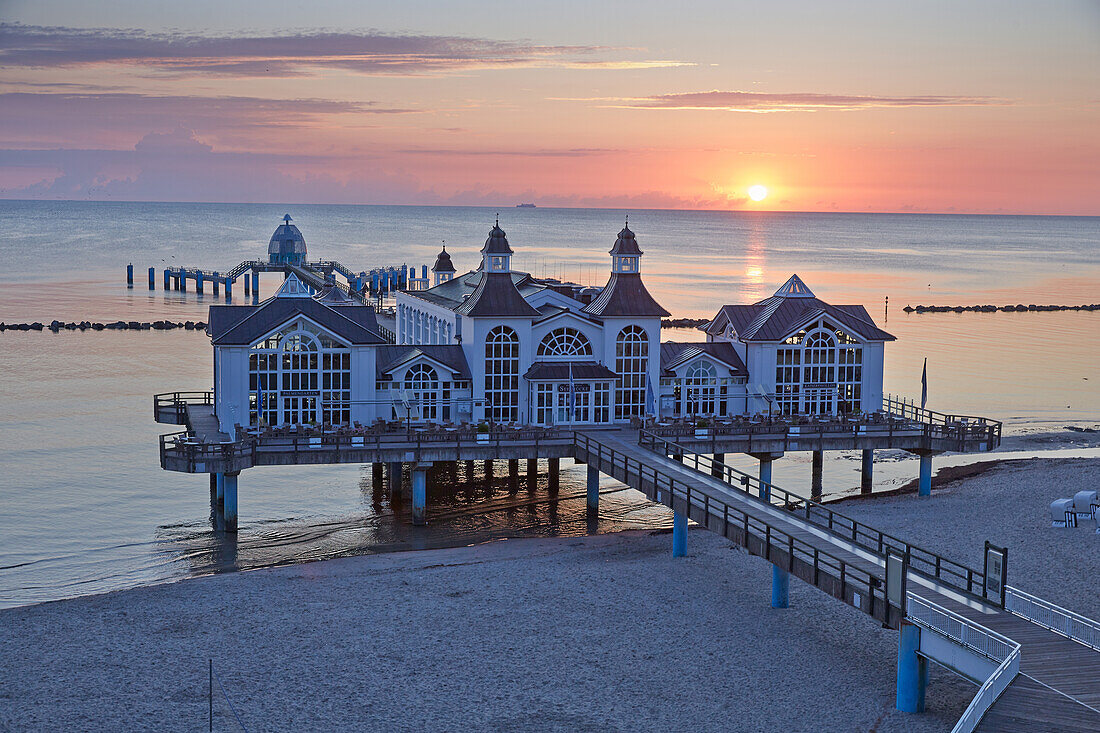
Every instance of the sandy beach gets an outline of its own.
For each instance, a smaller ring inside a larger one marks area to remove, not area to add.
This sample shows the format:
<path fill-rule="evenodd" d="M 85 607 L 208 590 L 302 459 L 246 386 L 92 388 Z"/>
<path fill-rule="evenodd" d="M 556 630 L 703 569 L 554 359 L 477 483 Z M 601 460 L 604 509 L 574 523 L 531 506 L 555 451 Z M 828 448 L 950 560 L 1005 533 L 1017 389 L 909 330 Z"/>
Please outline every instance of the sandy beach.
<path fill-rule="evenodd" d="M 692 529 L 687 558 L 672 559 L 669 534 L 637 532 L 579 538 L 513 540 L 472 547 L 358 557 L 224 575 L 0 611 L 1 727 L 6 730 L 101 729 L 195 730 L 207 724 L 207 659 L 211 658 L 248 730 L 362 729 L 367 730 L 554 730 L 901 731 L 948 731 L 977 688 L 934 666 L 925 716 L 894 711 L 896 634 L 803 583 L 792 583 L 790 610 L 769 608 L 770 566 L 709 532 Z M 1051 530 L 1045 509 L 1050 497 L 1096 481 L 1100 461 L 1033 461 L 1007 463 L 937 491 L 930 501 L 907 496 L 844 503 L 841 510 L 977 564 L 984 538 L 1010 546 L 1010 582 L 1091 616 L 1100 613 L 1094 589 L 1100 538 L 1089 529 Z M 224 731 L 234 727 L 224 700 L 215 698 L 215 727 Z"/>

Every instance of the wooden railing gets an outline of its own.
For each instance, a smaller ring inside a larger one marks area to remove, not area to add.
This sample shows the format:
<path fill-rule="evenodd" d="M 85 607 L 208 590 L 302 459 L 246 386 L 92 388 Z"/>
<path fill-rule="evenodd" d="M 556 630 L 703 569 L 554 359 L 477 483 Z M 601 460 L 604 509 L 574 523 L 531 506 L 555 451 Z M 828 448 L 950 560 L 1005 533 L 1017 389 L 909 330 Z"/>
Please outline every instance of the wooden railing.
<path fill-rule="evenodd" d="M 829 575 L 838 583 L 839 596 L 847 599 L 852 592 L 861 594 L 860 608 L 875 617 L 876 611 L 885 618 L 885 590 L 880 578 L 828 549 L 789 533 L 777 526 L 746 511 L 740 506 L 694 488 L 688 483 L 655 465 L 635 459 L 598 440 L 593 434 L 576 432 L 575 443 L 585 462 L 633 487 L 652 495 L 658 502 L 683 512 L 685 505 L 699 509 L 715 522 L 706 521 L 706 527 L 729 537 L 732 530 L 740 530 L 743 544 L 751 553 L 772 561 L 780 559 L 790 572 L 797 563 L 804 563 L 811 571 L 814 585 L 821 585 L 821 576 Z"/>
<path fill-rule="evenodd" d="M 924 425 L 929 435 L 962 441 L 989 440 L 991 450 L 1000 444 L 1003 426 L 1002 422 L 984 417 L 941 413 L 917 406 L 913 402 L 891 395 L 886 395 L 883 400 L 883 411 L 889 414 Z"/>
<path fill-rule="evenodd" d="M 639 435 L 639 445 L 664 456 L 681 456 L 683 464 L 703 474 L 722 481 L 732 488 L 754 498 L 762 500 L 883 558 L 888 550 L 904 554 L 911 571 L 933 579 L 974 596 L 982 598 L 985 586 L 983 571 L 977 570 L 889 534 L 835 511 L 820 503 L 791 492 L 703 455 L 691 453 L 691 448 L 668 440 L 644 429 Z"/>
<path fill-rule="evenodd" d="M 169 416 L 174 416 L 175 420 L 174 424 L 187 424 L 187 405 L 213 405 L 214 399 L 213 391 L 189 391 L 187 392 L 177 392 L 158 394 L 154 396 L 154 419 L 159 421 Z"/>

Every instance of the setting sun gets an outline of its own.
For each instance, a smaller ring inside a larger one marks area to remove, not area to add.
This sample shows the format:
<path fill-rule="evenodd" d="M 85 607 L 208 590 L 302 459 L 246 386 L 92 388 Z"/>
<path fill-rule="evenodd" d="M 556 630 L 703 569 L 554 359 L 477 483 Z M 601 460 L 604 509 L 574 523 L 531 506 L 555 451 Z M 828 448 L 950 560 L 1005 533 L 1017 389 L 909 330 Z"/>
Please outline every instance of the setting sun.
<path fill-rule="evenodd" d="M 748 187 L 748 194 L 751 200 L 758 202 L 766 198 L 768 194 L 768 189 L 764 186 L 759 184 Z"/>

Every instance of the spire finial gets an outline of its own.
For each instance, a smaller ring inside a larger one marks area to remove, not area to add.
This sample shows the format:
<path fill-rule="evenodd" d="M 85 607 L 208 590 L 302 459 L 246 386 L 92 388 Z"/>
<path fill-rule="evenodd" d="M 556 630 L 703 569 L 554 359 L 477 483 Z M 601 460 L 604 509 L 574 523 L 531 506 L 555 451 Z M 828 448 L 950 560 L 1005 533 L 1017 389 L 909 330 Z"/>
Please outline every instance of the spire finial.
<path fill-rule="evenodd" d="M 291 216 L 288 213 L 284 215 L 284 223 L 288 225 L 292 220 Z"/>
<path fill-rule="evenodd" d="M 625 221 L 624 228 L 629 228 L 629 214 L 627 214 L 625 218 Z"/>
<path fill-rule="evenodd" d="M 445 240 L 442 240 L 442 248 L 444 252 L 446 251 L 446 247 Z"/>
<path fill-rule="evenodd" d="M 496 215 L 495 226 L 499 227 L 499 212 L 497 212 Z"/>

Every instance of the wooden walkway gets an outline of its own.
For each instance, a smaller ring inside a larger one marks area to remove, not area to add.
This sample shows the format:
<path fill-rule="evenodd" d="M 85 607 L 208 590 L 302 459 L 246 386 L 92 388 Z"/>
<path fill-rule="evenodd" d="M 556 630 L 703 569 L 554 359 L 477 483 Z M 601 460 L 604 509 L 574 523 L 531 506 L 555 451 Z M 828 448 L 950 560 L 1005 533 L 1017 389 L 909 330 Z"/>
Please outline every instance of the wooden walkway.
<path fill-rule="evenodd" d="M 860 540 L 803 519 L 796 513 L 764 501 L 746 490 L 638 445 L 638 433 L 631 431 L 592 431 L 578 435 L 576 458 L 686 515 L 701 526 L 720 533 L 753 553 L 896 629 L 901 613 L 884 602 L 885 556 Z M 994 605 L 950 581 L 940 581 L 910 569 L 909 590 L 957 614 L 1008 637 L 1021 645 L 1020 674 L 984 716 L 977 730 L 985 732 L 1016 731 L 1100 731 L 1100 653 Z"/>

